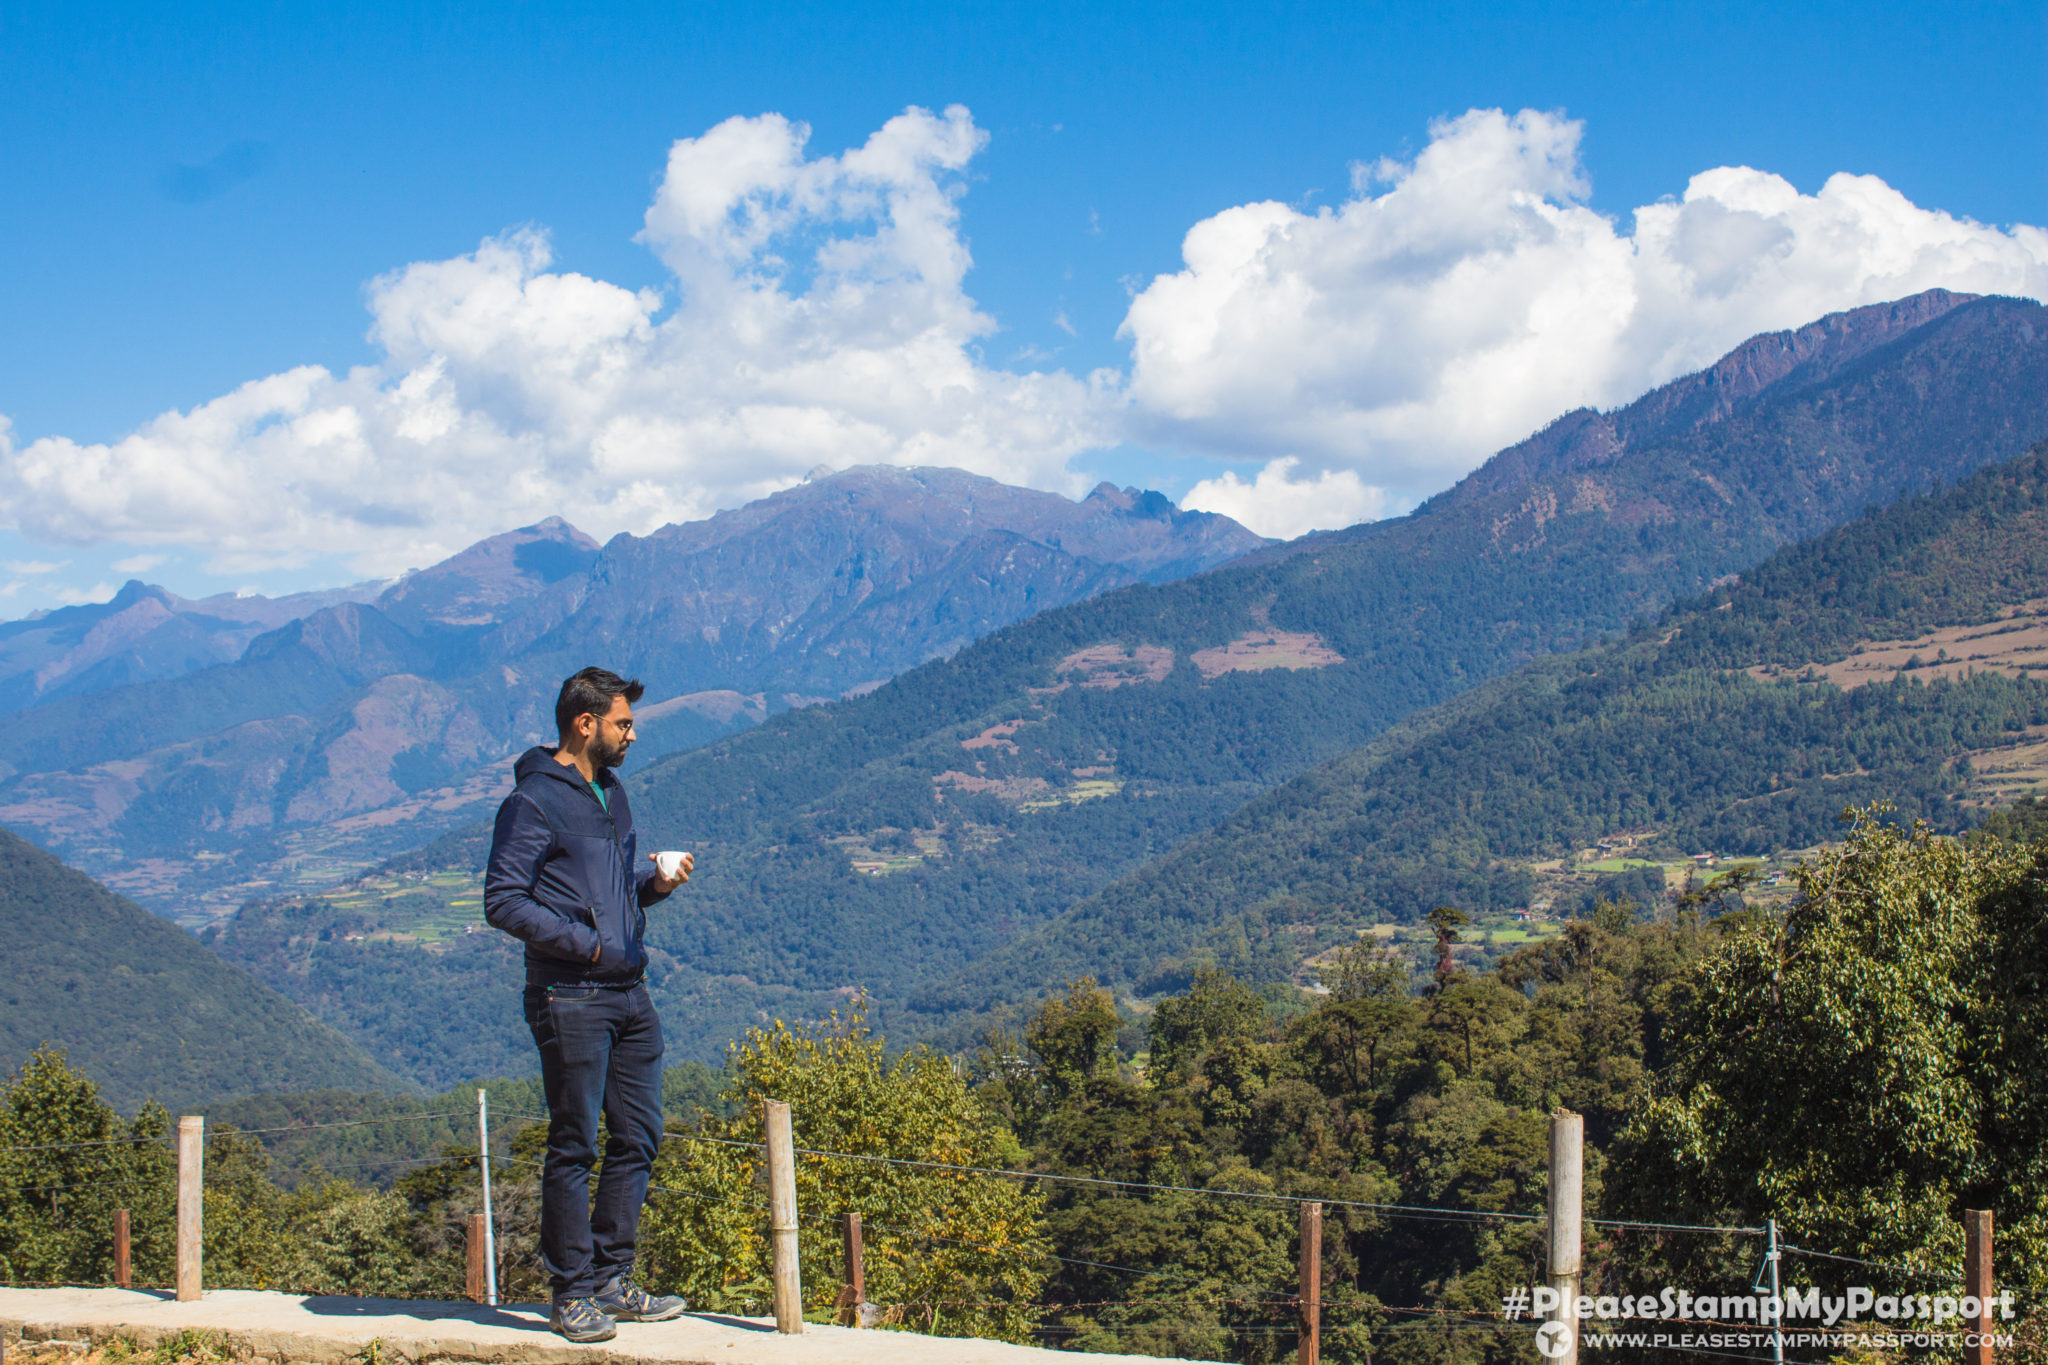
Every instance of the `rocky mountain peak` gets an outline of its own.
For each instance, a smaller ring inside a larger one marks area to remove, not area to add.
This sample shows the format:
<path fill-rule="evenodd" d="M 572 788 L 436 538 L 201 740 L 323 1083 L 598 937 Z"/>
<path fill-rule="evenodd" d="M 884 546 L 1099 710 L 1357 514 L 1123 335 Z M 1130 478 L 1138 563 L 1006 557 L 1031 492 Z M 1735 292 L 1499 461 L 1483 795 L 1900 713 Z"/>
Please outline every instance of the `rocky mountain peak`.
<path fill-rule="evenodd" d="M 1978 300 L 1978 296 L 1937 289 L 1899 300 L 1831 314 L 1801 328 L 1752 336 L 1706 369 L 1676 379 L 1609 413 L 1584 407 L 1564 414 L 1527 439 L 1500 452 L 1440 499 L 1483 497 L 1544 478 L 1606 462 L 1632 449 L 1642 449 L 1728 419 L 1773 395 L 1823 380 L 1881 347 Z M 2041 305 L 2011 300 L 1982 300 L 2038 310 Z"/>
<path fill-rule="evenodd" d="M 488 538 L 429 568 L 406 576 L 379 598 L 379 607 L 410 630 L 433 626 L 479 626 L 497 623 L 507 605 L 530 597 L 559 582 L 586 573 L 601 553 L 598 542 L 558 516 Z"/>

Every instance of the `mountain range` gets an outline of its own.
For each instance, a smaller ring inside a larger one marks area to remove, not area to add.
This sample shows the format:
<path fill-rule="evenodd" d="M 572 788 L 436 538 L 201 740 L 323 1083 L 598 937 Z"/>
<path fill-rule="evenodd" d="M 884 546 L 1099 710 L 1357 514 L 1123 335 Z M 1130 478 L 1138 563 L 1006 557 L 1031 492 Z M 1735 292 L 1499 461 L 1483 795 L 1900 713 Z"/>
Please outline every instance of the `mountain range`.
<path fill-rule="evenodd" d="M 2038 303 L 1935 292 L 1751 340 L 1716 364 L 1612 413 L 1572 412 L 1406 517 L 1254 551 L 1234 564 L 1163 585 L 1137 584 L 1034 615 L 847 701 L 773 715 L 755 728 L 631 772 L 641 824 L 657 842 L 698 850 L 703 871 L 686 897 L 654 918 L 654 980 L 678 1054 L 712 1056 L 739 1027 L 772 1015 L 820 1013 L 849 990 L 868 989 L 895 1035 L 931 1036 L 1089 969 L 1133 986 L 1236 931 L 1212 901 L 1163 888 L 1259 798 L 1345 755 L 1413 733 L 1430 707 L 1474 708 L 1493 694 L 1473 689 L 1552 656 L 1613 639 L 1683 600 L 1732 582 L 1782 548 L 2019 455 L 2048 431 L 2048 317 Z M 331 897 L 270 898 L 244 908 L 216 945 L 422 1081 L 442 1083 L 434 1020 L 411 1000 L 476 1021 L 469 1060 L 524 1064 L 524 1035 L 494 1002 L 511 965 L 495 935 L 447 933 L 467 915 L 484 836 L 474 824 L 386 865 L 364 883 Z M 1429 808 L 1380 815 L 1415 828 L 1430 879 L 1489 906 L 1530 895 L 1531 877 L 1481 840 Z M 1286 902 L 1285 886 L 1245 888 L 1243 909 Z M 1406 914 L 1429 893 L 1413 887 L 1373 913 Z M 1153 908 L 1124 920 L 1102 908 L 1128 895 Z"/>
<path fill-rule="evenodd" d="M 1226 517 L 1180 510 L 1160 494 L 1101 485 L 1080 502 L 952 470 L 864 468 L 829 474 L 710 520 L 598 543 L 557 518 L 493 538 L 400 581 L 316 597 L 185 601 L 135 582 L 105 607 L 76 608 L 0 628 L 0 666 L 15 669 L 17 717 L 0 743 L 0 820 L 186 924 L 204 924 L 268 888 L 329 884 L 488 808 L 504 782 L 508 756 L 553 732 L 549 712 L 560 678 L 593 661 L 642 678 L 651 692 L 642 716 L 643 754 L 690 747 L 786 710 L 861 692 L 1026 615 L 1132 583 L 1164 581 L 1226 561 L 1266 543 Z"/>
<path fill-rule="evenodd" d="M 386 585 L 375 583 L 282 597 L 224 594 L 193 601 L 132 579 L 109 602 L 65 607 L 0 624 L 0 713 L 16 712 L 52 701 L 128 685 L 161 681 L 239 658 L 258 636 L 329 606 L 372 600 Z"/>

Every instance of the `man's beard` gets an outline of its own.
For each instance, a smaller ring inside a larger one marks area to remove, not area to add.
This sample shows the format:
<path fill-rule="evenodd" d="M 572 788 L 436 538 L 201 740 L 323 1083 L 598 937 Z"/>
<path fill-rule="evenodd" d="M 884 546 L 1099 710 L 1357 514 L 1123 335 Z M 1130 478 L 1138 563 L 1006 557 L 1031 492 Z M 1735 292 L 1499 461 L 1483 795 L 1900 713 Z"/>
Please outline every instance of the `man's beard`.
<path fill-rule="evenodd" d="M 622 743 L 615 746 L 606 744 L 602 739 L 593 739 L 585 752 L 594 770 L 615 769 L 622 763 L 627 751 L 627 745 Z"/>

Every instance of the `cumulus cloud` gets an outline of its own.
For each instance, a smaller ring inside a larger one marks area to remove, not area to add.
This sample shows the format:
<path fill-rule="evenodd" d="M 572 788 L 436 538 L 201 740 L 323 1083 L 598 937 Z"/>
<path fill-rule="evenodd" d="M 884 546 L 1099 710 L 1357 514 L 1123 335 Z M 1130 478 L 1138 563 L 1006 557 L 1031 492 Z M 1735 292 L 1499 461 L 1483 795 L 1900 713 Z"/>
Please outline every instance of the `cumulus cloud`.
<path fill-rule="evenodd" d="M 430 562 L 483 536 L 558 513 L 599 536 L 699 517 L 796 483 L 811 468 L 873 462 L 959 466 L 1018 483 L 1080 493 L 1087 453 L 1121 444 L 1218 456 L 1255 472 L 1203 480 L 1187 500 L 1278 535 L 1401 511 L 1574 405 L 1611 406 L 1713 359 L 1749 335 L 1931 287 L 2048 297 L 2048 232 L 1990 227 L 1917 206 L 1875 177 L 1839 174 L 1811 195 L 1762 170 L 1721 166 L 1621 223 L 1590 208 L 1579 124 L 1555 113 L 1478 110 L 1437 124 L 1414 159 L 1359 165 L 1344 203 L 1311 212 L 1272 202 L 1229 207 L 1189 229 L 1180 268 L 1134 294 L 1120 333 L 1132 347 L 1128 373 L 1012 372 L 978 356 L 996 324 L 966 292 L 971 259 L 958 222 L 967 169 L 987 140 L 965 109 L 905 110 L 854 149 L 812 156 L 806 126 L 775 114 L 729 120 L 674 145 L 638 238 L 671 272 L 664 290 L 632 290 L 555 267 L 545 231 L 515 228 L 454 259 L 411 263 L 373 282 L 368 296 L 377 362 L 341 374 L 311 365 L 266 376 L 102 445 L 52 437 L 21 443 L 0 415 L 0 524 L 41 542 L 206 546 L 214 572 L 250 573 L 333 554 L 378 577 Z"/>
<path fill-rule="evenodd" d="M 557 513 L 600 535 L 698 517 L 789 485 L 818 464 L 948 464 L 1042 486 L 1079 486 L 1067 459 L 1105 440 L 1107 402 L 1084 381 L 1061 373 L 1015 374 L 981 365 L 972 347 L 995 326 L 962 289 L 970 258 L 957 226 L 961 174 L 986 137 L 958 106 L 938 115 L 913 107 L 841 156 L 806 156 L 807 127 L 776 115 L 733 119 L 675 144 L 640 238 L 674 273 L 673 299 L 554 269 L 545 233 L 515 229 L 456 259 L 413 264 L 373 282 L 369 301 L 380 362 L 339 375 L 311 365 L 268 376 L 104 445 L 51 437 L 17 447 L 0 425 L 0 504 L 14 527 L 41 540 L 208 545 L 218 571 L 300 562 L 313 553 L 344 553 L 358 572 L 384 575 L 452 552 L 482 536 Z"/>
<path fill-rule="evenodd" d="M 1348 200 L 1312 213 L 1277 203 L 1251 203 L 1210 216 L 1185 235 L 1182 270 L 1159 276 L 1134 297 L 1122 330 L 1134 353 L 1128 388 L 1135 436 L 1151 443 L 1269 462 L 1252 484 L 1205 490 L 1204 497 L 1232 496 L 1240 519 L 1269 534 L 1294 523 L 1309 491 L 1347 472 L 1402 506 L 1443 487 L 1493 453 L 1576 405 L 1612 406 L 1713 360 L 1753 333 L 1797 326 L 1829 312 L 1935 288 L 2048 297 L 2048 234 L 2033 226 L 2001 230 L 1916 206 L 1876 177 L 1837 173 L 1811 196 L 1766 171 L 1727 166 L 1695 175 L 1681 197 L 1636 209 L 1629 230 L 1588 207 L 1580 123 L 1549 112 L 1477 110 L 1433 126 L 1428 146 L 1411 161 L 1357 166 Z"/>
<path fill-rule="evenodd" d="M 1268 462 L 1249 483 L 1232 470 L 1194 485 L 1183 500 L 1183 507 L 1226 515 L 1268 536 L 1290 539 L 1312 531 L 1336 529 L 1407 510 L 1383 488 L 1367 485 L 1353 469 L 1326 469 L 1308 478 L 1294 477 L 1300 461 L 1290 456 Z"/>
<path fill-rule="evenodd" d="M 130 575 L 145 573 L 167 562 L 170 556 L 156 554 L 140 554 L 113 561 L 111 566 L 115 571 Z"/>

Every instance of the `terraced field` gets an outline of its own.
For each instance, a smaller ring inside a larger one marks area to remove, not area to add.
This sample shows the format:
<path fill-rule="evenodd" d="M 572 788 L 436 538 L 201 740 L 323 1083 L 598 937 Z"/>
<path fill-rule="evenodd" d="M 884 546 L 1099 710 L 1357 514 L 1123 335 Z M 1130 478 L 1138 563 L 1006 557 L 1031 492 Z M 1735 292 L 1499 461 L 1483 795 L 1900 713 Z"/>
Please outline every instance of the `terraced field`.
<path fill-rule="evenodd" d="M 391 941 L 437 946 L 462 935 L 487 931 L 482 914 L 482 878 L 472 872 L 442 871 L 427 873 L 408 873 L 364 879 L 320 897 L 334 910 L 367 927 L 342 933 L 347 941 Z"/>

